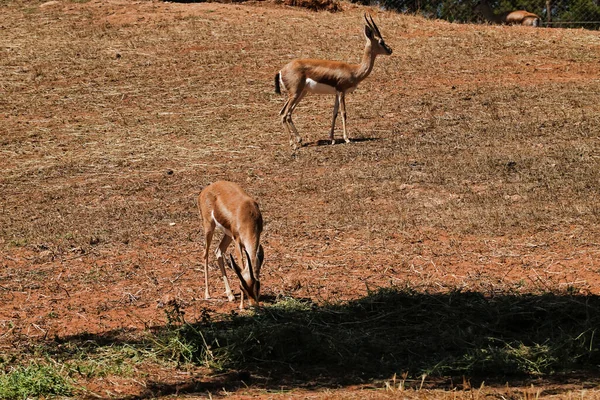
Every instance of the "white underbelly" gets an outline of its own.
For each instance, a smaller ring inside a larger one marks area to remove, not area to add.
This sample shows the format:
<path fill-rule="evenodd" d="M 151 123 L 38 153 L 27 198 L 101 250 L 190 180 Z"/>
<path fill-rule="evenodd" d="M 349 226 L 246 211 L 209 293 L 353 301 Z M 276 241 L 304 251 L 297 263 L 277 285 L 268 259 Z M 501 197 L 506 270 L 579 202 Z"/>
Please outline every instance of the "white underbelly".
<path fill-rule="evenodd" d="M 212 218 L 215 223 L 216 227 L 221 230 L 224 234 L 230 237 L 233 237 L 232 232 L 226 228 L 218 222 L 214 215 L 214 210 L 211 214 Z"/>
<path fill-rule="evenodd" d="M 313 79 L 307 78 L 306 81 L 306 90 L 311 93 L 318 94 L 337 94 L 335 87 L 314 81 Z M 346 93 L 350 93 L 354 91 L 356 87 L 352 87 L 347 90 Z"/>
<path fill-rule="evenodd" d="M 319 83 L 307 77 L 306 82 L 306 89 L 310 92 L 316 94 L 336 94 L 336 89 L 333 87 L 325 84 Z"/>

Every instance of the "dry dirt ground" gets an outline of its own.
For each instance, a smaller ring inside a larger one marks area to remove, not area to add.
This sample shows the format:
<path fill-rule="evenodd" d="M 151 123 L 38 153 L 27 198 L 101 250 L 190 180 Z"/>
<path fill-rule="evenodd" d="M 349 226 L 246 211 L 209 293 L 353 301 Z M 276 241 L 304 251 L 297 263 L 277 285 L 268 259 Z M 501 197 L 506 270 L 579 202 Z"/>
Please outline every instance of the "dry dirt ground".
<path fill-rule="evenodd" d="M 596 31 L 451 24 L 342 3 L 342 13 L 313 12 L 266 2 L 234 4 L 96 0 L 50 2 L 0 1 L 0 352 L 10 353 L 15 346 L 52 338 L 123 331 L 134 333 L 165 324 L 164 302 L 176 298 L 192 322 L 204 312 L 229 314 L 238 304 L 226 302 L 214 260 L 210 278 L 214 300 L 203 300 L 202 241 L 195 199 L 203 187 L 219 178 L 238 182 L 259 201 L 266 224 L 263 236 L 266 258 L 261 279 L 267 305 L 286 295 L 320 302 L 355 299 L 380 286 L 409 286 L 419 291 L 548 292 L 600 294 L 600 142 L 600 34 Z M 350 144 L 325 145 L 333 102 L 332 96 L 306 97 L 295 113 L 296 124 L 307 145 L 293 153 L 278 117 L 284 98 L 273 92 L 273 76 L 289 59 L 305 57 L 358 61 L 362 51 L 362 13 L 371 11 L 394 55 L 377 59 L 372 75 L 347 98 Z M 271 396 L 318 398 L 396 397 L 400 394 L 349 387 L 315 392 L 299 390 Z M 142 393 L 144 381 L 116 377 L 91 383 L 88 388 L 101 396 L 117 397 Z M 576 381 L 554 392 L 542 383 L 523 397 L 556 393 L 579 398 L 581 389 Z M 153 371 L 153 377 L 186 381 L 185 372 Z M 249 387 L 230 394 L 216 388 L 215 393 L 244 397 L 262 393 Z M 455 392 L 421 392 L 430 397 L 456 396 Z M 505 393 L 491 389 L 474 395 Z"/>

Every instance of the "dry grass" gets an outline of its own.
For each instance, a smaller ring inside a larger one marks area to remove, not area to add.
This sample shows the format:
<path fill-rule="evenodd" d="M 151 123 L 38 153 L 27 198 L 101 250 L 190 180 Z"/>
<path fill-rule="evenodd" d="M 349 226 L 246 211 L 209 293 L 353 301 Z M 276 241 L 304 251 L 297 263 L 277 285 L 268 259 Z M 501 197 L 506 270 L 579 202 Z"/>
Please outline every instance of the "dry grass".
<path fill-rule="evenodd" d="M 307 221 L 309 231 L 325 220 L 330 227 L 351 227 L 361 238 L 377 229 L 377 236 L 429 227 L 457 233 L 496 235 L 513 232 L 555 231 L 574 225 L 593 230 L 598 225 L 597 80 L 592 77 L 597 64 L 595 33 L 557 30 L 541 34 L 530 30 L 444 24 L 389 14 L 379 16 L 380 24 L 396 53 L 392 58 L 379 58 L 372 76 L 350 100 L 350 128 L 355 138 L 373 139 L 350 146 L 308 148 L 292 159 L 276 115 L 282 99 L 272 93 L 272 74 L 292 56 L 310 56 L 354 60 L 360 55 L 360 11 L 323 16 L 290 9 L 278 18 L 281 9 L 246 7 L 228 20 L 227 6 L 139 4 L 137 16 L 104 14 L 101 5 L 90 4 L 30 10 L 28 14 L 7 26 L 10 33 L 3 47 L 4 130 L 2 147 L 4 207 L 2 237 L 6 243 L 85 245 L 89 238 L 99 236 L 105 245 L 120 237 L 139 237 L 147 230 L 166 230 L 171 220 L 185 227 L 173 233 L 179 241 L 196 222 L 192 195 L 214 179 L 225 178 L 243 182 L 261 199 L 269 221 Z M 330 114 L 330 98 L 311 98 L 299 108 L 297 119 L 302 134 L 311 142 L 324 138 Z M 382 204 L 381 212 L 371 213 L 371 204 Z M 275 187 L 278 199 L 269 197 Z M 18 8 L 11 2 L 4 8 Z"/>
<path fill-rule="evenodd" d="M 355 145 L 306 149 L 291 159 L 276 114 L 282 100 L 272 93 L 272 74 L 292 56 L 309 56 L 357 60 L 361 47 L 359 11 L 324 16 L 292 10 L 277 18 L 280 9 L 246 7 L 228 21 L 226 5 L 172 5 L 162 14 L 152 10 L 168 8 L 154 3 L 140 3 L 138 16 L 104 15 L 101 5 L 69 6 L 31 11 L 18 21 L 12 21 L 4 48 L 3 85 L 4 95 L 3 178 L 4 205 L 3 238 L 7 242 L 44 243 L 51 246 L 71 232 L 70 244 L 84 245 L 90 237 L 99 236 L 106 245 L 119 236 L 140 237 L 142 230 L 165 228 L 169 219 L 187 228 L 196 221 L 191 196 L 216 177 L 242 181 L 261 198 L 270 221 L 307 219 L 309 229 L 325 220 L 329 226 L 366 230 L 379 229 L 381 235 L 430 226 L 455 233 L 487 234 L 561 229 L 574 224 L 591 230 L 598 225 L 597 82 L 591 75 L 598 62 L 596 53 L 574 41 L 598 45 L 594 33 L 560 31 L 545 33 L 489 27 L 450 25 L 388 14 L 379 16 L 380 24 L 397 55 L 378 59 L 373 75 L 350 101 L 350 127 L 355 138 L 373 139 Z M 330 98 L 308 99 L 297 112 L 300 130 L 309 141 L 324 139 L 330 111 Z M 371 204 L 385 203 L 386 212 L 370 213 Z M 268 196 L 276 188 L 278 200 Z M 23 204 L 23 194 L 33 197 Z"/>
<path fill-rule="evenodd" d="M 451 288 L 486 292 L 511 291 L 565 291 L 599 294 L 600 160 L 598 137 L 600 130 L 600 37 L 593 31 L 450 24 L 371 10 L 394 54 L 377 60 L 372 74 L 348 99 L 349 134 L 357 141 L 351 145 L 315 146 L 328 135 L 333 98 L 307 97 L 295 112 L 295 122 L 308 146 L 293 155 L 277 115 L 284 98 L 273 93 L 273 75 L 294 56 L 359 61 L 363 44 L 361 20 L 365 8 L 344 2 L 339 13 L 314 12 L 267 3 L 245 4 L 134 2 L 116 1 L 63 2 L 40 8 L 41 2 L 0 1 L 0 170 L 0 245 L 4 255 L 0 265 L 0 336 L 6 349 L 11 340 L 152 325 L 162 321 L 162 311 L 153 307 L 166 293 L 183 301 L 196 316 L 206 304 L 198 298 L 201 275 L 195 271 L 202 248 L 195 199 L 202 187 L 218 179 L 236 180 L 259 200 L 266 222 L 264 239 L 267 256 L 262 283 L 267 296 L 309 297 L 315 302 L 357 298 L 373 287 L 407 283 L 419 289 L 444 292 Z M 229 311 L 229 305 L 208 305 L 217 311 Z M 216 272 L 210 282 L 221 285 Z"/>

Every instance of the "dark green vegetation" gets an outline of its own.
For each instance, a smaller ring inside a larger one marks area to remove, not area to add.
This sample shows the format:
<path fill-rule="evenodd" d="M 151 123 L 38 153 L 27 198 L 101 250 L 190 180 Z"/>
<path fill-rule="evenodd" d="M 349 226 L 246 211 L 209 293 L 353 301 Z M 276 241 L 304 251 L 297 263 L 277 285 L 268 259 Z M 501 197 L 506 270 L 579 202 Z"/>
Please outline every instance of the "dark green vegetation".
<path fill-rule="evenodd" d="M 526 10 L 534 13 L 541 17 L 543 26 L 553 26 L 580 27 L 595 29 L 600 28 L 600 6 L 597 1 L 591 0 L 488 0 L 489 4 L 496 14 L 518 10 Z M 454 22 L 473 22 L 482 19 L 472 10 L 479 0 L 383 0 L 378 3 L 389 9 L 407 13 L 416 13 L 432 18 L 439 18 Z M 357 3 L 366 4 L 373 4 L 371 0 L 358 0 Z"/>
<path fill-rule="evenodd" d="M 5 399 L 26 399 L 34 397 L 43 397 L 53 395 L 63 395 L 68 396 L 74 394 L 75 391 L 71 379 L 67 378 L 62 366 L 52 363 L 40 364 L 36 363 L 32 363 L 27 366 L 17 366 L 13 368 L 8 368 L 4 373 L 0 373 L 0 398 Z"/>

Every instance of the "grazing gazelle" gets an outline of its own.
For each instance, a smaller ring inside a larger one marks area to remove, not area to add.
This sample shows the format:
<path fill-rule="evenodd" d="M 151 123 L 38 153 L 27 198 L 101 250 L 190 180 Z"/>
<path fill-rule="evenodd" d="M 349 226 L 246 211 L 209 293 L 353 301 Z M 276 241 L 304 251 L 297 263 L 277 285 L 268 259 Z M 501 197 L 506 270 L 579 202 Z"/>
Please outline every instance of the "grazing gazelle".
<path fill-rule="evenodd" d="M 198 204 L 202 220 L 206 243 L 204 255 L 205 263 L 205 299 L 210 298 L 208 283 L 208 266 L 209 250 L 214 232 L 217 227 L 224 233 L 224 237 L 215 252 L 229 301 L 233 301 L 235 297 L 230 288 L 224 266 L 224 254 L 229 245 L 233 241 L 237 256 L 241 263 L 241 267 L 244 267 L 244 257 L 248 261 L 245 269 L 240 268 L 232 256 L 230 266 L 239 278 L 242 290 L 241 295 L 240 309 L 244 309 L 244 293 L 248 296 L 250 304 L 258 307 L 260 292 L 260 283 L 259 276 L 264 257 L 263 249 L 260 243 L 260 237 L 263 227 L 263 220 L 258 204 L 236 183 L 225 181 L 217 181 L 204 188 L 198 197 Z"/>
<path fill-rule="evenodd" d="M 350 64 L 345 62 L 311 59 L 297 59 L 293 60 L 283 67 L 275 76 L 275 93 L 281 93 L 280 87 L 283 86 L 288 91 L 288 98 L 280 112 L 283 124 L 290 137 L 290 143 L 295 149 L 302 140 L 292 120 L 292 112 L 307 93 L 326 94 L 335 94 L 333 117 L 329 140 L 334 144 L 334 129 L 339 107 L 341 108 L 344 141 L 350 142 L 346 129 L 345 94 L 353 91 L 371 72 L 377 55 L 392 55 L 392 49 L 386 45 L 378 28 L 372 18 L 368 19 L 365 13 L 365 23 L 364 34 L 367 40 L 361 64 Z"/>
<path fill-rule="evenodd" d="M 533 13 L 523 10 L 510 11 L 499 14 L 495 14 L 492 9 L 487 0 L 480 0 L 474 8 L 474 11 L 478 13 L 491 23 L 513 25 L 521 25 L 539 27 L 541 22 L 541 20 L 539 16 Z"/>

